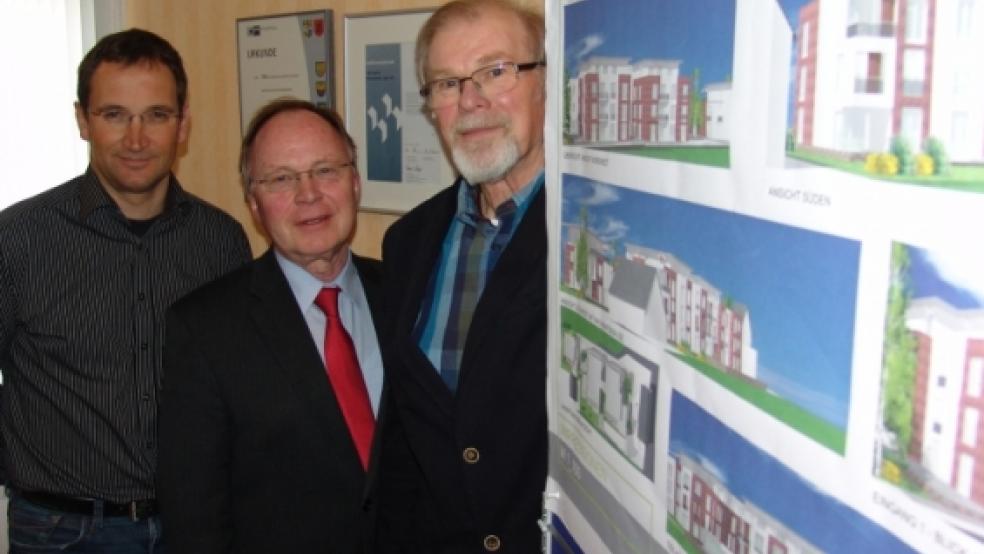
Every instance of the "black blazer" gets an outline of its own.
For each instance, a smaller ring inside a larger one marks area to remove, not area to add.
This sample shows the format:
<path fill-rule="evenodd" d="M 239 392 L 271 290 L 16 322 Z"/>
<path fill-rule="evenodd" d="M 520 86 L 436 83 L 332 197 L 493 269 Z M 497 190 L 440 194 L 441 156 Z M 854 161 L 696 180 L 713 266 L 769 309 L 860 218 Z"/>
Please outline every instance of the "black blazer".
<path fill-rule="evenodd" d="M 384 362 L 393 402 L 383 433 L 379 499 L 379 527 L 376 546 L 378 552 L 481 552 L 498 542 L 499 552 L 539 553 L 541 536 L 538 526 L 547 469 L 546 362 L 546 240 L 543 190 L 539 191 L 499 260 L 483 291 L 466 339 L 457 393 L 453 396 L 418 345 L 413 330 L 427 286 L 439 258 L 442 244 L 457 204 L 457 187 L 451 187 L 414 209 L 391 227 L 384 238 Z"/>
<path fill-rule="evenodd" d="M 249 265 L 192 293 L 175 304 L 167 315 L 164 385 L 160 419 L 158 493 L 167 548 L 178 553 L 269 553 L 273 552 L 338 553 L 364 552 L 369 529 L 366 501 L 374 478 L 377 454 L 374 446 L 368 475 L 364 472 L 307 325 L 272 250 Z M 377 261 L 352 256 L 376 322 L 381 269 Z M 385 416 L 381 401 L 379 421 Z"/>

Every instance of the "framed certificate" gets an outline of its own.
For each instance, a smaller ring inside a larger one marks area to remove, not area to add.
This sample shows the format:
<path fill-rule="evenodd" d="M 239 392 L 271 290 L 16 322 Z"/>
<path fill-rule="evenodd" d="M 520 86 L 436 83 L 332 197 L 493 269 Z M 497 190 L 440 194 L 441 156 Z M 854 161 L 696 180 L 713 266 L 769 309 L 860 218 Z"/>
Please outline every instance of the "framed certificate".
<path fill-rule="evenodd" d="M 334 105 L 334 70 L 332 62 L 332 13 L 330 9 L 305 12 L 238 19 L 236 23 L 241 122 L 241 133 L 245 133 L 248 123 L 255 112 L 269 101 L 283 97 L 293 97 L 329 107 Z"/>
<path fill-rule="evenodd" d="M 404 11 L 345 16 L 344 29 L 344 76 L 346 124 L 358 147 L 358 167 L 363 183 L 362 208 L 370 211 L 403 213 L 452 183 L 455 175 L 445 156 L 436 131 L 423 109 L 414 61 L 414 50 L 417 33 L 432 11 Z"/>

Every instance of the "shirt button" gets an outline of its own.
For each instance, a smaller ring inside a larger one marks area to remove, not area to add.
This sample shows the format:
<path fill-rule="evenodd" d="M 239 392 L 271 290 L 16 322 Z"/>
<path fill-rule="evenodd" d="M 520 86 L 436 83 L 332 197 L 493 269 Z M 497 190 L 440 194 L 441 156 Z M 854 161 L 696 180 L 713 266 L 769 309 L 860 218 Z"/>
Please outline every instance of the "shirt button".
<path fill-rule="evenodd" d="M 151 399 L 151 395 L 150 394 L 145 392 L 145 393 L 142 394 L 141 399 L 145 402 L 149 401 Z"/>
<path fill-rule="evenodd" d="M 493 552 L 498 551 L 501 547 L 501 540 L 497 535 L 491 534 L 486 536 L 483 540 L 483 545 L 486 551 Z"/>
<path fill-rule="evenodd" d="M 147 450 L 153 450 L 154 448 L 154 443 L 155 442 L 147 440 L 149 441 L 146 441 L 145 446 Z"/>
<path fill-rule="evenodd" d="M 148 348 L 148 343 L 146 342 L 142 342 L 140 345 L 141 352 L 142 351 L 146 351 Z"/>
<path fill-rule="evenodd" d="M 139 292 L 137 297 L 139 301 L 143 301 L 145 299 L 145 295 L 143 292 Z"/>
<path fill-rule="evenodd" d="M 473 447 L 468 447 L 463 450 L 462 456 L 465 462 L 469 464 L 474 464 L 478 462 L 480 457 L 478 449 Z"/>

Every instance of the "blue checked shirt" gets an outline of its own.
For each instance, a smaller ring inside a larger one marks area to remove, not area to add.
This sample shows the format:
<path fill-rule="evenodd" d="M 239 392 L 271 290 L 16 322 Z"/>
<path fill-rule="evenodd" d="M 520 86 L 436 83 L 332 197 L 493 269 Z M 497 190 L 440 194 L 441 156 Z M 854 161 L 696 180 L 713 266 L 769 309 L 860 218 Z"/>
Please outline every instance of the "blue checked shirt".
<path fill-rule="evenodd" d="M 456 391 L 462 355 L 473 314 L 486 283 L 494 268 L 499 256 L 506 247 L 535 195 L 544 183 L 542 171 L 530 185 L 523 188 L 496 209 L 497 225 L 482 216 L 476 200 L 476 189 L 462 178 L 459 182 L 458 207 L 444 240 L 439 263 L 431 277 L 418 319 L 416 331 L 419 347 L 439 372 L 442 378 L 452 392 Z"/>

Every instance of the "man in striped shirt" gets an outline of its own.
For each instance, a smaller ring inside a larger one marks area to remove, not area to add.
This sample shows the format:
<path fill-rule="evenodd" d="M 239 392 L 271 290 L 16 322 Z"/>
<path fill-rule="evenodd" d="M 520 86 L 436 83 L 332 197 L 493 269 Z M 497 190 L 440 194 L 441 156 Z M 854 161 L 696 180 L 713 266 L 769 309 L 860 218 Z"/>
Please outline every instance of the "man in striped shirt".
<path fill-rule="evenodd" d="M 397 408 L 384 427 L 380 474 L 378 550 L 385 552 L 537 552 L 540 548 L 539 518 L 547 467 L 547 423 L 545 403 L 546 249 L 543 178 L 544 156 L 544 33 L 542 16 L 502 0 L 457 0 L 442 7 L 424 24 L 417 41 L 417 65 L 426 107 L 461 178 L 452 186 L 409 212 L 386 233 L 383 249 L 387 336 L 383 337 L 384 362 Z"/>
<path fill-rule="evenodd" d="M 170 171 L 180 146 L 188 137 L 187 81 L 179 55 L 166 41 L 151 33 L 134 29 L 103 37 L 80 63 L 75 111 L 81 137 L 90 143 L 90 165 L 85 174 L 0 212 L 0 365 L 4 378 L 0 426 L 10 496 L 9 535 L 12 552 L 163 552 L 153 484 L 157 454 L 157 398 L 160 390 L 164 313 L 174 299 L 246 262 L 251 254 L 241 226 L 233 218 L 184 191 Z"/>

